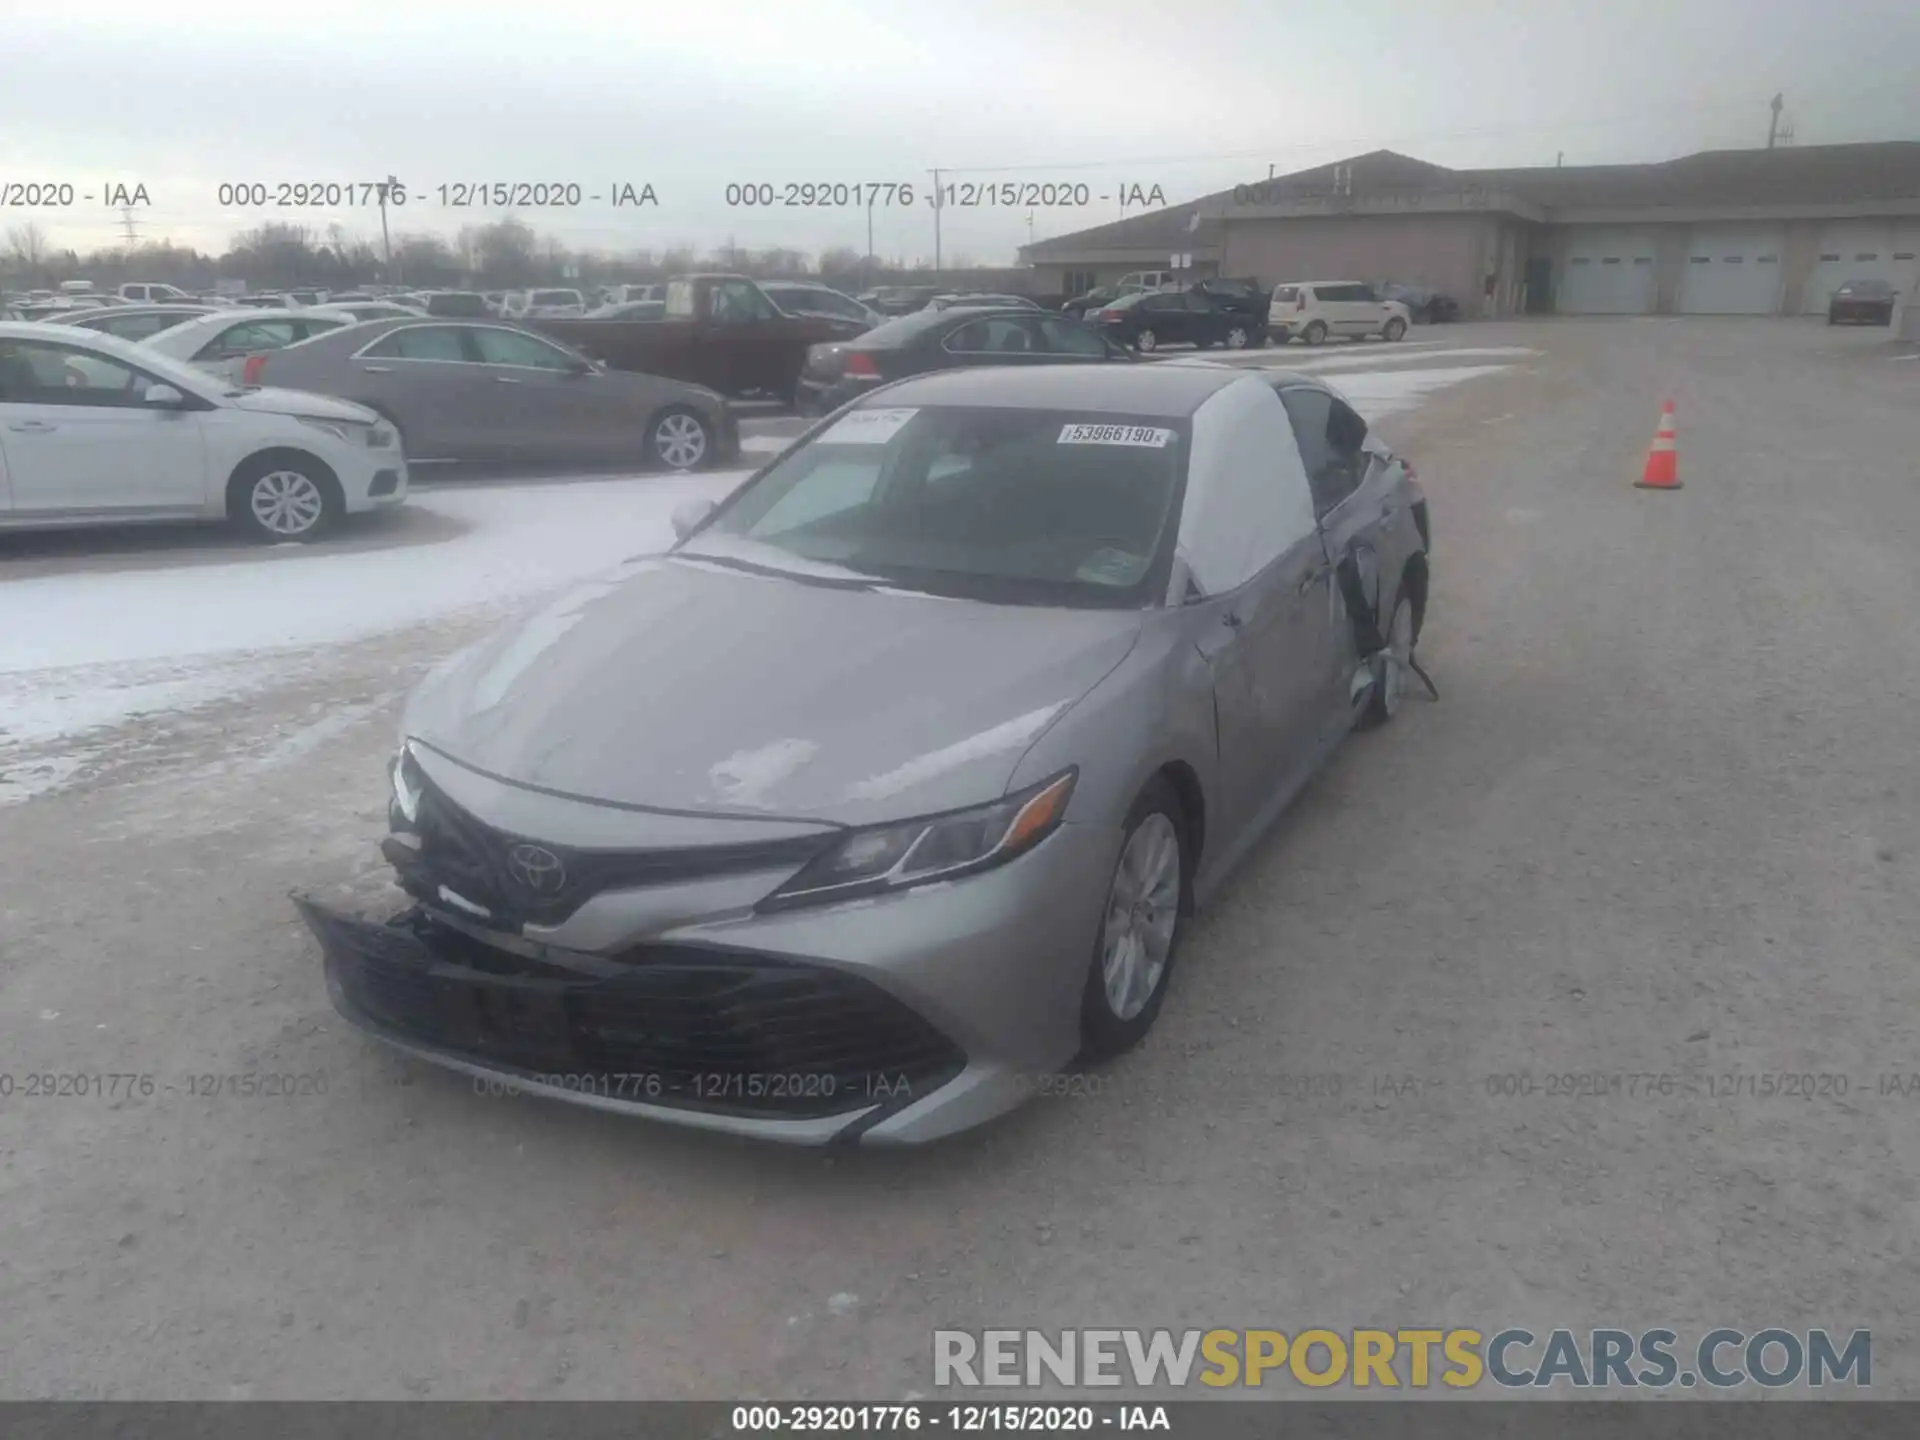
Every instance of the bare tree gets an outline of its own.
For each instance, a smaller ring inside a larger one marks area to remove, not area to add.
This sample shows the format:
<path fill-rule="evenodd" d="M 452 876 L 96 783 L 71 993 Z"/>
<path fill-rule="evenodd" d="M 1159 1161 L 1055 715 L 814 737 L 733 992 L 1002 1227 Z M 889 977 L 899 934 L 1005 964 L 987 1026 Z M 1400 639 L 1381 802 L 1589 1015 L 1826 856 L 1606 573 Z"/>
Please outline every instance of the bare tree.
<path fill-rule="evenodd" d="M 49 245 L 45 231 L 35 222 L 29 221 L 7 231 L 8 254 L 12 267 L 18 270 L 30 280 L 38 279 L 48 259 Z"/>

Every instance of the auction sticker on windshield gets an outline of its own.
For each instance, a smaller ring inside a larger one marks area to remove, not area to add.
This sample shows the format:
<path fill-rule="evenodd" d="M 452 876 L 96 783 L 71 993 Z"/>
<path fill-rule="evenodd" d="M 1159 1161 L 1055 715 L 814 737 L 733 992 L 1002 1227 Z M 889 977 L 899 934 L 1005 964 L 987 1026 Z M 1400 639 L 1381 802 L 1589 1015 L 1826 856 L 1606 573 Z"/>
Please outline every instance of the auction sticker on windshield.
<path fill-rule="evenodd" d="M 1097 444 L 1163 448 L 1173 439 L 1174 431 L 1166 428 L 1106 424 L 1070 423 L 1063 427 L 1058 439 L 1058 444 Z"/>
<path fill-rule="evenodd" d="M 853 444 L 886 444 L 918 414 L 918 408 L 856 409 L 818 437 L 820 443 Z"/>

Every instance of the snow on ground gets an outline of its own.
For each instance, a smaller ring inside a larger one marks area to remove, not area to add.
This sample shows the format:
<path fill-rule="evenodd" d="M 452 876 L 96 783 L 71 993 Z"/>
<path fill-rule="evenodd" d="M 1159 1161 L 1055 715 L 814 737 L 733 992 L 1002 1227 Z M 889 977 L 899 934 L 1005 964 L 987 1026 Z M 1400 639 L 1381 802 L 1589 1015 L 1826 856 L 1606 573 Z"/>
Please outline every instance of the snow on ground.
<path fill-rule="evenodd" d="M 670 511 L 685 497 L 725 495 L 748 472 L 730 471 L 694 476 L 655 476 L 438 491 L 415 496 L 410 504 L 453 523 L 459 533 L 441 541 L 356 552 L 292 546 L 235 563 L 74 573 L 0 582 L 0 614 L 19 621 L 0 624 L 0 804 L 67 782 L 86 759 L 85 749 L 45 753 L 51 743 L 102 731 L 138 716 L 182 711 L 264 689 L 307 670 L 315 650 L 439 621 L 499 611 L 671 542 Z"/>
<path fill-rule="evenodd" d="M 0 582 L 0 806 L 71 783 L 103 760 L 106 736 L 132 719 L 176 715 L 313 677 L 321 658 L 338 646 L 444 622 L 483 620 L 671 542 L 670 512 L 684 498 L 724 496 L 750 472 L 735 470 L 695 476 L 624 476 L 423 491 L 409 501 L 453 531 L 449 538 L 377 548 L 279 547 L 239 561 L 155 568 L 83 569 Z M 1317 357 L 1311 368 L 1336 370 L 1328 379 L 1372 422 L 1417 408 L 1432 392 L 1505 369 L 1498 363 L 1410 368 L 1391 362 L 1472 357 L 1515 361 L 1537 353 L 1520 346 L 1409 352 L 1404 346 L 1362 355 Z M 746 459 L 760 464 L 786 442 L 759 436 Z M 324 724 L 298 743 L 317 742 L 331 732 Z"/>
<path fill-rule="evenodd" d="M 1342 373 L 1328 378 L 1328 384 L 1342 395 L 1371 423 L 1416 409 L 1434 391 L 1498 372 L 1508 367 L 1497 365 L 1478 365 L 1415 370 Z"/>

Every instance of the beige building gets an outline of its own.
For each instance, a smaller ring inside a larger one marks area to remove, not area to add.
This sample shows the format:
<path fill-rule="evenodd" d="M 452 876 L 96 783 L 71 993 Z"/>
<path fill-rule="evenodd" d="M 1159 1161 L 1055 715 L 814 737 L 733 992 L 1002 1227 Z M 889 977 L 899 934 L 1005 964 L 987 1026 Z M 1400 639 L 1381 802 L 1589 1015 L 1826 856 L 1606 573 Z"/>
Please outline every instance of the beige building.
<path fill-rule="evenodd" d="M 1851 278 L 1883 278 L 1907 290 L 1920 268 L 1920 142 L 1879 143 L 1702 153 L 1655 164 L 1456 171 L 1387 151 L 1241 186 L 1197 201 L 1030 245 L 1021 254 L 1034 270 L 1033 290 L 1075 294 L 1134 270 L 1168 267 L 1174 256 L 1191 257 L 1191 276 L 1251 276 L 1268 285 L 1318 279 L 1394 281 L 1442 290 L 1471 317 L 1519 313 L 1618 314 L 1820 314 L 1835 286 Z"/>

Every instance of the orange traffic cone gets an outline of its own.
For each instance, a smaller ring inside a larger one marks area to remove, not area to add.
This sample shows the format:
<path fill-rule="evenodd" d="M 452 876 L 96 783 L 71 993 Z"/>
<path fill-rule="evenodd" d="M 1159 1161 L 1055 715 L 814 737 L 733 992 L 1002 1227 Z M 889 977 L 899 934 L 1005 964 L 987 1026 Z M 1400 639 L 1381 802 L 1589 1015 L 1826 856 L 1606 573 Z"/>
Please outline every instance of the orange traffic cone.
<path fill-rule="evenodd" d="M 1648 454 L 1641 479 L 1635 482 L 1636 488 L 1675 490 L 1682 488 L 1677 472 L 1677 449 L 1675 433 L 1674 403 L 1670 400 L 1663 403 L 1659 425 Z"/>

